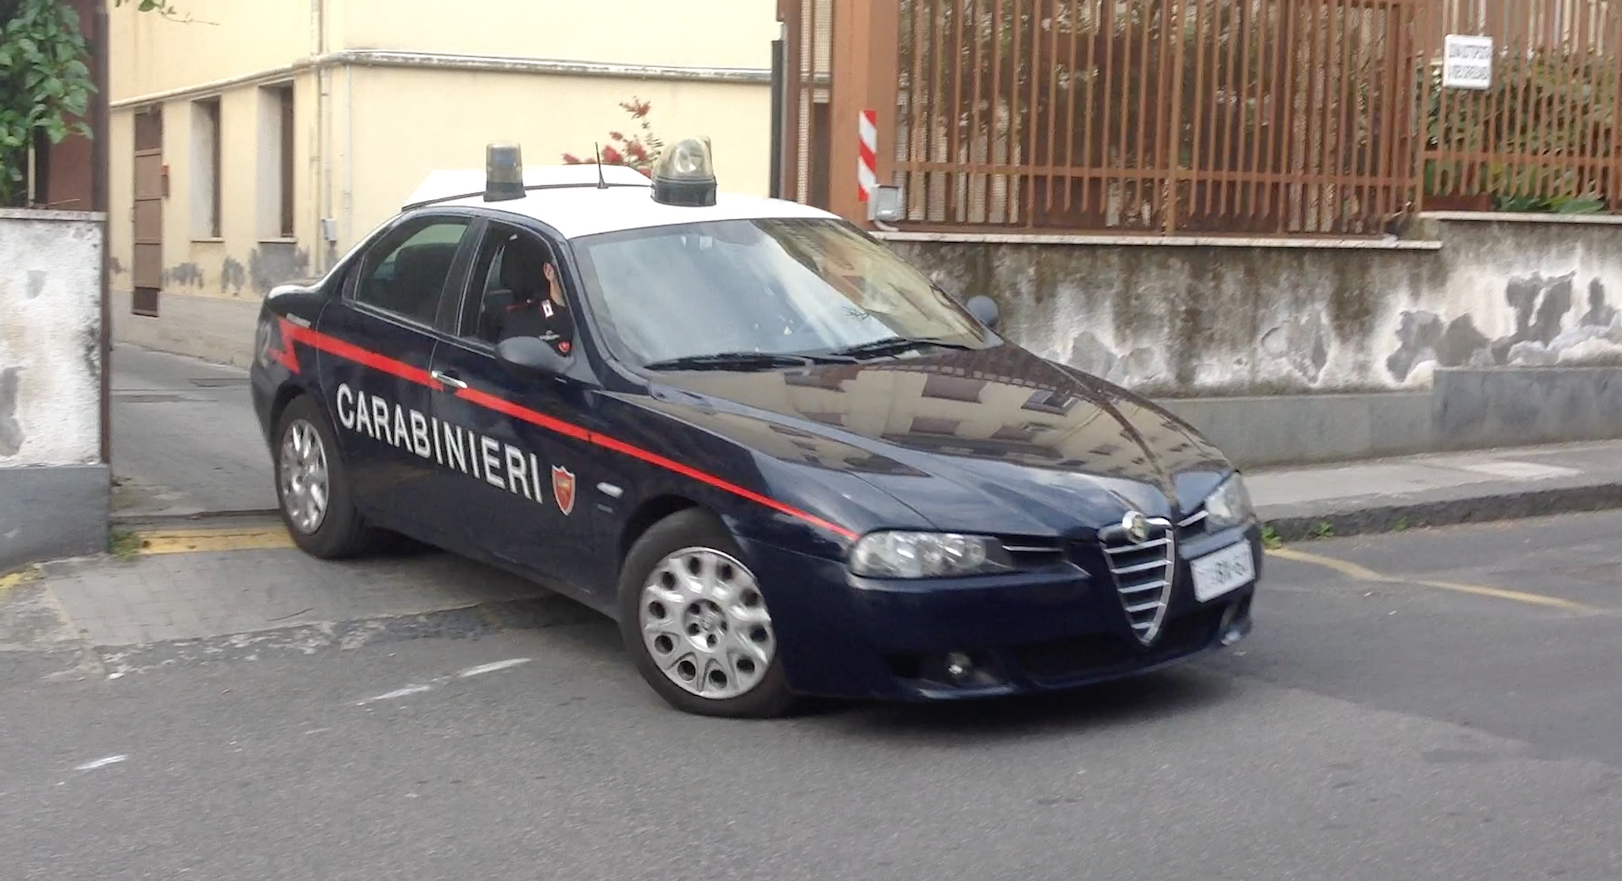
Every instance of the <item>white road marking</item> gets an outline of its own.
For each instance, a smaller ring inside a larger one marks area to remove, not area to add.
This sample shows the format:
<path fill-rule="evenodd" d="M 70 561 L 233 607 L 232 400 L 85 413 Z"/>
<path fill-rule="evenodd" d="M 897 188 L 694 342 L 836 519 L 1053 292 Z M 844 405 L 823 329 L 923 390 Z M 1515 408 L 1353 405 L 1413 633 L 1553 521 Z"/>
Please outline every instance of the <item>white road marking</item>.
<path fill-rule="evenodd" d="M 445 685 L 457 678 L 468 678 L 519 666 L 530 662 L 531 658 L 514 658 L 466 668 L 454 676 L 442 676 L 429 680 L 427 684 L 414 684 L 384 694 L 358 701 L 356 706 L 364 706 L 371 703 L 392 700 L 430 691 L 439 686 Z"/>
<path fill-rule="evenodd" d="M 515 658 L 476 666 L 463 670 L 458 674 L 458 678 L 467 678 L 511 668 L 530 662 L 530 658 Z"/>
<path fill-rule="evenodd" d="M 1468 464 L 1459 466 L 1466 470 L 1509 479 L 1537 480 L 1576 476 L 1581 473 L 1578 469 L 1517 461 L 1498 461 Z"/>
<path fill-rule="evenodd" d="M 80 771 L 88 771 L 127 761 L 128 755 L 115 755 L 92 761 L 76 766 L 75 770 Z"/>
<path fill-rule="evenodd" d="M 413 685 L 360 701 L 356 704 L 362 706 L 370 703 L 397 699 L 430 691 L 433 687 L 429 685 Z"/>

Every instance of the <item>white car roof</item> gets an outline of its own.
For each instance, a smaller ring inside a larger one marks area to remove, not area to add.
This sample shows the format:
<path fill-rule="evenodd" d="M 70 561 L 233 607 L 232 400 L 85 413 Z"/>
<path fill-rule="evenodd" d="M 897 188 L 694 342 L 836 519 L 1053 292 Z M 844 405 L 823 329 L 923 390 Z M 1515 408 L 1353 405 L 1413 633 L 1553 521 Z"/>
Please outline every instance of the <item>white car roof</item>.
<path fill-rule="evenodd" d="M 478 169 L 443 169 L 430 172 L 404 202 L 404 208 L 423 203 L 483 192 L 486 182 L 485 171 Z M 593 165 L 528 166 L 524 171 L 524 183 L 526 187 L 595 184 L 598 180 L 598 167 Z M 609 184 L 651 186 L 651 182 L 639 172 L 629 167 L 604 165 L 602 169 L 602 176 Z"/>
<path fill-rule="evenodd" d="M 524 174 L 526 186 L 557 186 L 561 188 L 530 191 L 522 200 L 487 203 L 483 200 L 484 172 L 435 172 L 419 187 L 410 204 L 471 193 L 479 194 L 440 203 L 446 206 L 488 208 L 544 222 L 569 239 L 604 233 L 698 222 L 747 219 L 796 218 L 838 219 L 838 215 L 792 201 L 719 192 L 715 206 L 703 207 L 672 206 L 653 201 L 651 182 L 638 171 L 621 166 L 603 166 L 603 177 L 614 186 L 604 189 L 593 186 L 598 181 L 596 165 L 528 168 Z"/>

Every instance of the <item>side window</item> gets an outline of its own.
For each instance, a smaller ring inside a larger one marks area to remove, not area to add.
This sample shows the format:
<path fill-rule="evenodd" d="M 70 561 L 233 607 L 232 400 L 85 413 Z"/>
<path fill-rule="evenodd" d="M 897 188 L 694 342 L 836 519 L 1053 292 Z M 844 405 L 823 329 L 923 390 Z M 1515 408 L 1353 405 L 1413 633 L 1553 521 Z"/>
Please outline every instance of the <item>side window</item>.
<path fill-rule="evenodd" d="M 380 241 L 364 262 L 355 289 L 354 300 L 429 325 L 434 324 L 456 254 L 470 222 L 467 218 L 438 218 L 405 226 Z"/>
<path fill-rule="evenodd" d="M 554 254 L 548 242 L 529 232 L 492 223 L 482 243 L 474 266 L 470 296 L 464 304 L 461 331 L 463 337 L 494 344 L 511 335 L 541 335 L 566 320 L 560 296 L 554 297 L 549 270 L 558 278 Z"/>

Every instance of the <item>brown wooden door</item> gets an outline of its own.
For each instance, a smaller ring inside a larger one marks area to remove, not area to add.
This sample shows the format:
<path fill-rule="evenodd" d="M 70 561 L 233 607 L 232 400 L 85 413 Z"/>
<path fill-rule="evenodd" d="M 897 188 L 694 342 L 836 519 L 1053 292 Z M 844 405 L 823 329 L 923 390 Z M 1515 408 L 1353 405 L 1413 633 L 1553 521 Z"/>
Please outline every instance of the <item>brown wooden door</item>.
<path fill-rule="evenodd" d="M 163 169 L 163 129 L 161 107 L 136 114 L 135 121 L 133 240 L 133 287 L 132 310 L 133 314 L 156 317 L 159 310 L 159 293 L 162 285 Z"/>

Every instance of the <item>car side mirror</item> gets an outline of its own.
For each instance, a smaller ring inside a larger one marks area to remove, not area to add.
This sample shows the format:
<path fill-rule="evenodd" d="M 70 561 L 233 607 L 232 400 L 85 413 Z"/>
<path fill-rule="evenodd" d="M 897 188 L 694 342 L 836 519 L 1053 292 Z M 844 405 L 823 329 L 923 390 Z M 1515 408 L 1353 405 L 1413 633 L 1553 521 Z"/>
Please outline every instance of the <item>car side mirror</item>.
<path fill-rule="evenodd" d="M 973 316 L 988 327 L 995 330 L 1000 318 L 1000 309 L 995 300 L 983 295 L 977 295 L 967 300 L 966 307 Z"/>
<path fill-rule="evenodd" d="M 570 362 L 569 357 L 560 354 L 550 345 L 539 337 L 529 336 L 516 336 L 501 341 L 496 347 L 495 353 L 497 360 L 508 367 L 520 372 L 553 376 L 561 376 L 567 372 Z"/>

